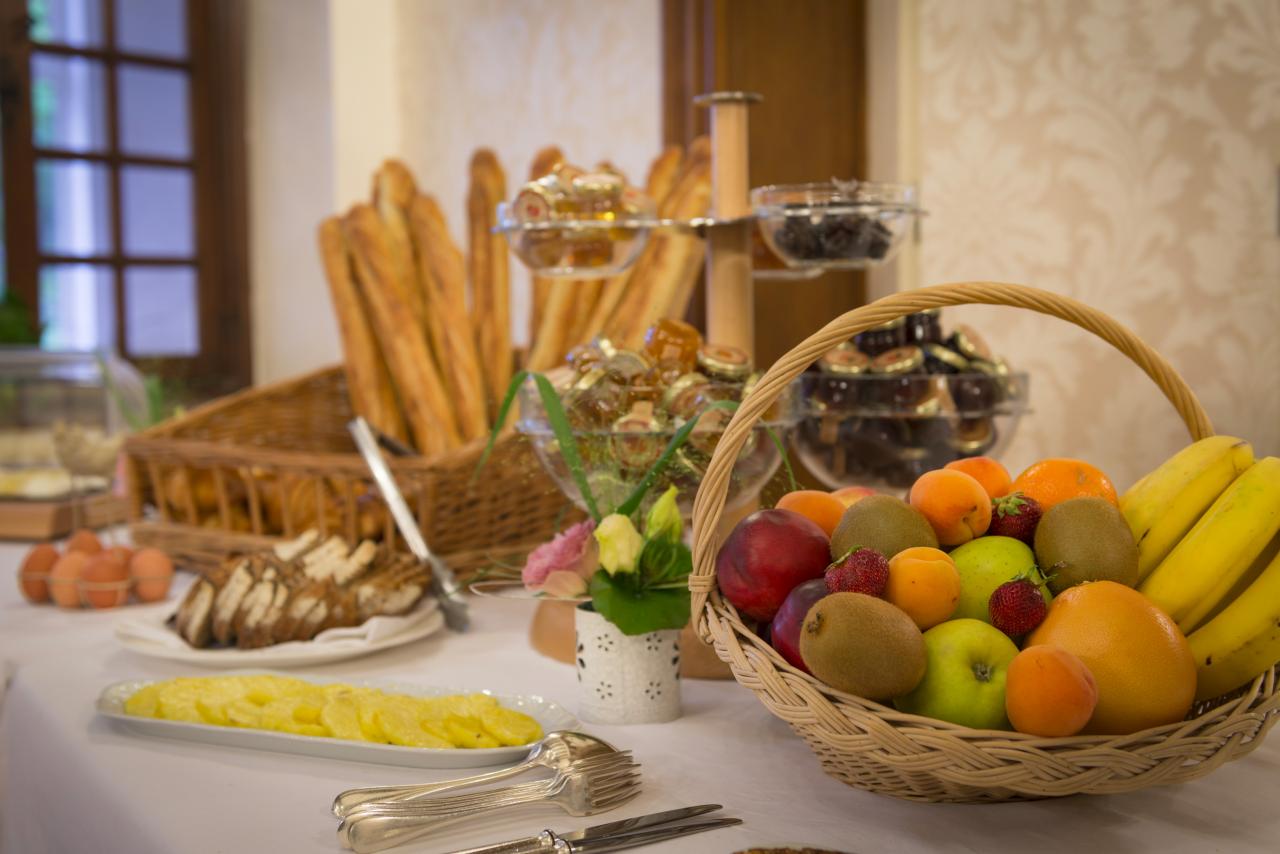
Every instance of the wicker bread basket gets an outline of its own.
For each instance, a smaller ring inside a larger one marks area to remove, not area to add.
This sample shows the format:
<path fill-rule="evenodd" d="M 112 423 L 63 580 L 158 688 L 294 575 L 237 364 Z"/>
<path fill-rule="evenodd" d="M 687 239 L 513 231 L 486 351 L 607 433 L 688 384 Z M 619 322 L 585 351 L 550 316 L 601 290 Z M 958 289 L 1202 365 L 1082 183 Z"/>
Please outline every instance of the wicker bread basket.
<path fill-rule="evenodd" d="M 229 552 L 259 548 L 313 527 L 354 540 L 365 537 L 388 540 L 396 536 L 394 524 L 346 430 L 351 413 L 342 369 L 335 367 L 221 398 L 128 439 L 125 446 L 132 537 L 137 544 L 163 548 L 187 566 L 207 570 Z M 509 433 L 500 438 L 482 476 L 473 478 L 483 440 L 437 458 L 408 457 L 391 459 L 391 466 L 428 542 L 457 572 L 475 569 L 503 559 L 514 560 L 550 537 L 578 514 L 550 480 L 524 437 Z"/>
<path fill-rule="evenodd" d="M 904 799 L 934 802 L 993 802 L 1082 794 L 1116 793 L 1195 779 L 1255 749 L 1280 714 L 1276 667 L 1228 697 L 1196 705 L 1187 720 L 1124 736 L 1033 737 L 1017 733 L 975 730 L 913 715 L 833 689 L 791 666 L 752 630 L 716 589 L 715 570 L 719 526 L 732 464 L 757 418 L 806 367 L 839 343 L 868 328 L 922 309 L 967 304 L 1005 305 L 1032 310 L 1071 322 L 1101 337 L 1136 363 L 1165 393 L 1195 440 L 1213 434 L 1211 423 L 1194 395 L 1172 367 L 1134 334 L 1100 312 L 1068 298 L 1030 287 L 993 283 L 966 283 L 926 288 L 891 296 L 842 315 L 794 348 L 773 365 L 738 410 L 717 447 L 694 503 L 694 569 L 690 579 L 694 625 L 742 684 L 754 690 L 763 704 L 807 741 L 828 773 L 851 786 Z"/>

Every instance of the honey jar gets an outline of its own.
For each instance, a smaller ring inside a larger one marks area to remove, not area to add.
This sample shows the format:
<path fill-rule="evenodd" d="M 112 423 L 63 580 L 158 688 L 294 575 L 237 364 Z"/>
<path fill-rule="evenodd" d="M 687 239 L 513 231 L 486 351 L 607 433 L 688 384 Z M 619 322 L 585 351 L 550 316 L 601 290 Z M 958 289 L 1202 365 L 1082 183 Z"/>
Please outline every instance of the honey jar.
<path fill-rule="evenodd" d="M 654 364 L 671 363 L 679 365 L 681 374 L 692 372 L 697 368 L 699 350 L 702 345 L 702 337 L 692 325 L 674 318 L 662 318 L 649 328 L 645 335 L 643 352 Z"/>

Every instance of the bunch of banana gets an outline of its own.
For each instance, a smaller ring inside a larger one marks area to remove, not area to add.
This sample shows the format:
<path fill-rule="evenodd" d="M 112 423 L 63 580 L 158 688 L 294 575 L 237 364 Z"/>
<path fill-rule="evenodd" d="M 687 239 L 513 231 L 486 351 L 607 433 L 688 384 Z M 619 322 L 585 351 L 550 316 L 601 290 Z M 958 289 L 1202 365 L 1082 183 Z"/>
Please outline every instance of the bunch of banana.
<path fill-rule="evenodd" d="M 1280 660 L 1280 539 L 1268 550 L 1270 558 L 1257 578 L 1219 614 L 1189 636 L 1188 640 L 1197 664 L 1197 699 L 1211 699 L 1222 695 L 1245 684 Z"/>
<path fill-rule="evenodd" d="M 1190 529 L 1139 585 L 1139 590 L 1169 614 L 1184 633 L 1191 633 L 1240 594 L 1246 593 L 1262 570 L 1259 560 L 1280 530 L 1280 458 L 1266 457 L 1256 462 L 1237 477 L 1217 496 Z M 1182 495 L 1172 497 L 1165 513 L 1182 515 L 1190 512 L 1180 506 Z M 1151 488 L 1158 471 L 1140 483 L 1143 490 Z M 1198 494 L 1190 500 L 1202 501 L 1202 494 Z"/>
<path fill-rule="evenodd" d="M 1247 441 L 1229 436 L 1213 436 L 1193 443 L 1180 451 L 1129 489 L 1120 499 L 1119 506 L 1134 536 L 1139 551 L 1139 580 L 1145 579 L 1186 535 L 1207 509 L 1237 477 L 1254 463 L 1253 450 Z"/>

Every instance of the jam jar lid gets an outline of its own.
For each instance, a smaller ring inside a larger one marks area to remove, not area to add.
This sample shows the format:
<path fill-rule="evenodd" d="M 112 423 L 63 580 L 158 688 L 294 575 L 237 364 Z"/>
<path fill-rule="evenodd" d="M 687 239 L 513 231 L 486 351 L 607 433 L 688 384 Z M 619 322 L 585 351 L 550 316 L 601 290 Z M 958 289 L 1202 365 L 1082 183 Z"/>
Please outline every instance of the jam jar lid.
<path fill-rule="evenodd" d="M 940 307 L 934 307 L 932 308 L 924 309 L 917 313 L 936 319 L 940 318 L 942 309 Z"/>
<path fill-rule="evenodd" d="M 616 419 L 612 425 L 612 431 L 619 433 L 654 433 L 663 431 L 664 422 L 660 415 L 647 408 L 636 408 Z"/>
<path fill-rule="evenodd" d="M 857 375 L 867 373 L 870 369 L 872 361 L 866 354 L 852 347 L 841 346 L 828 352 L 820 359 L 819 364 L 823 371 L 834 374 L 847 375 Z"/>
<path fill-rule="evenodd" d="M 516 220 L 522 223 L 546 221 L 552 218 L 562 193 L 537 182 L 531 182 L 523 187 L 517 195 L 511 207 Z"/>
<path fill-rule="evenodd" d="M 698 349 L 697 358 L 698 367 L 707 375 L 723 379 L 737 381 L 746 379 L 750 375 L 752 367 L 750 358 L 745 351 L 735 347 L 724 345 L 705 345 Z"/>
<path fill-rule="evenodd" d="M 608 356 L 600 365 L 607 373 L 614 376 L 620 381 L 628 384 L 634 382 L 643 377 L 652 369 L 653 365 L 642 353 L 631 350 L 616 350 L 613 354 Z"/>
<path fill-rule="evenodd" d="M 576 193 L 591 198 L 620 198 L 623 190 L 623 181 L 618 175 L 605 172 L 594 172 L 581 174 L 573 178 L 571 184 Z"/>
<path fill-rule="evenodd" d="M 882 374 L 897 375 L 905 374 L 917 371 L 923 366 L 924 358 L 923 352 L 918 346 L 909 345 L 898 347 L 880 354 L 871 361 L 871 372 Z"/>
<path fill-rule="evenodd" d="M 971 327 L 963 323 L 954 327 L 950 342 L 953 348 L 962 355 L 970 359 L 980 359 L 986 361 L 992 361 L 991 351 L 983 338 Z"/>
<path fill-rule="evenodd" d="M 608 372 L 602 367 L 593 367 L 580 375 L 574 383 L 572 387 L 574 391 L 582 392 L 590 389 L 606 378 Z"/>
<path fill-rule="evenodd" d="M 680 404 L 686 402 L 685 395 L 701 387 L 710 383 L 710 379 L 701 373 L 691 372 L 680 376 L 667 387 L 663 394 L 663 405 L 667 408 L 673 410 L 681 408 Z M 692 397 L 688 398 L 690 402 Z"/>
<path fill-rule="evenodd" d="M 995 427 L 991 419 L 986 418 L 960 420 L 949 442 L 952 448 L 964 454 L 980 453 L 988 449 L 994 438 Z"/>
<path fill-rule="evenodd" d="M 1002 374 L 995 363 L 979 359 L 970 360 L 970 366 L 973 371 L 991 377 L 997 377 Z"/>
<path fill-rule="evenodd" d="M 930 343 L 922 346 L 927 357 L 936 360 L 960 373 L 968 371 L 970 367 L 970 362 L 958 353 L 942 345 L 934 343 Z"/>

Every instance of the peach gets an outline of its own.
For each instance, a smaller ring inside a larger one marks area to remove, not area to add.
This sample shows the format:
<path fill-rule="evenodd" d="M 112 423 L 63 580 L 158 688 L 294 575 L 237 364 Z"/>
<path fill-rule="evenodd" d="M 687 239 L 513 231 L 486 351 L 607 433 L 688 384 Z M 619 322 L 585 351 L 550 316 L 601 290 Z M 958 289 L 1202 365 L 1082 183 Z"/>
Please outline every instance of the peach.
<path fill-rule="evenodd" d="M 52 544 L 41 544 L 34 547 L 24 559 L 19 569 L 18 579 L 21 592 L 28 601 L 35 603 L 47 602 L 50 594 L 48 581 L 51 569 L 60 557 L 58 550 Z"/>
<path fill-rule="evenodd" d="M 830 538 L 843 515 L 847 506 L 830 493 L 814 490 L 798 490 L 785 494 L 776 504 L 776 509 L 790 510 L 808 518 L 820 527 Z"/>
<path fill-rule="evenodd" d="M 925 516 L 936 533 L 939 543 L 944 546 L 958 546 L 983 535 L 989 527 L 991 519 L 991 499 L 981 484 L 969 474 L 951 469 L 940 469 L 927 472 L 914 483 L 910 490 L 909 503 Z"/>
<path fill-rule="evenodd" d="M 841 501 L 846 508 L 853 505 L 863 498 L 877 494 L 874 490 L 868 487 L 858 486 L 847 486 L 832 492 L 831 495 Z"/>
<path fill-rule="evenodd" d="M 883 597 L 908 614 L 922 631 L 948 620 L 954 613 L 959 603 L 961 584 L 960 575 L 951 557 L 941 550 L 929 547 L 913 547 L 898 553 L 889 562 L 889 578 Z"/>
<path fill-rule="evenodd" d="M 1009 666 L 1006 678 L 1006 710 L 1010 721 L 1017 731 L 1044 737 L 1066 737 L 1080 732 L 1092 717 L 1098 700 L 1098 689 L 1093 674 L 1079 658 L 1059 646 L 1048 644 L 1028 647 L 1017 655 Z"/>
<path fill-rule="evenodd" d="M 991 500 L 1007 495 L 1012 489 L 1012 479 L 1006 468 L 999 462 L 989 457 L 977 456 L 951 461 L 944 468 L 963 472 L 973 477 L 983 486 Z"/>

